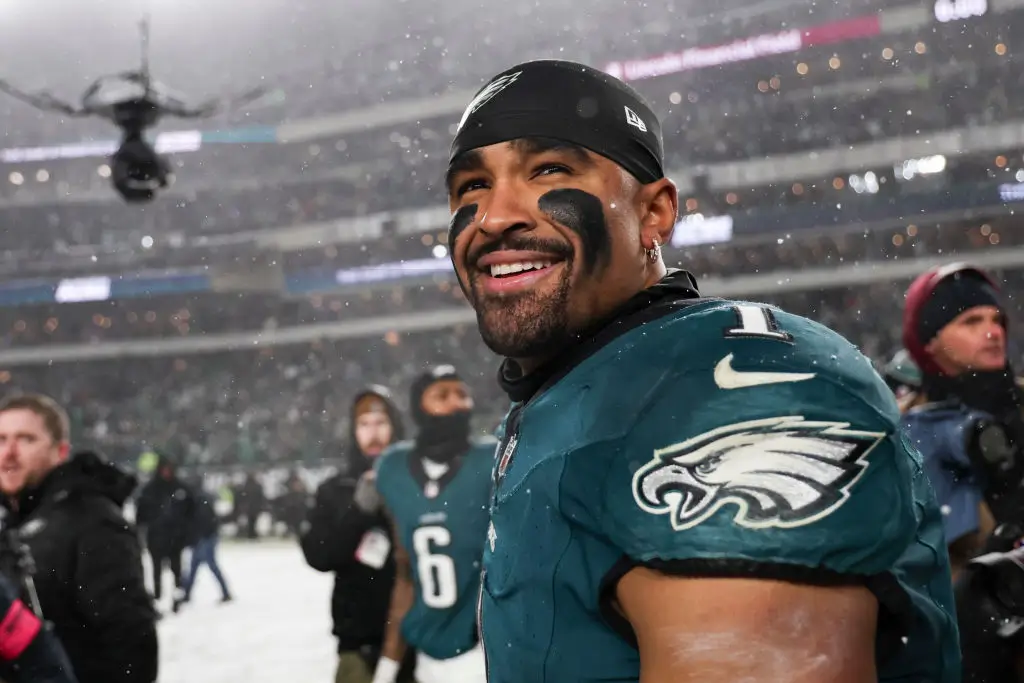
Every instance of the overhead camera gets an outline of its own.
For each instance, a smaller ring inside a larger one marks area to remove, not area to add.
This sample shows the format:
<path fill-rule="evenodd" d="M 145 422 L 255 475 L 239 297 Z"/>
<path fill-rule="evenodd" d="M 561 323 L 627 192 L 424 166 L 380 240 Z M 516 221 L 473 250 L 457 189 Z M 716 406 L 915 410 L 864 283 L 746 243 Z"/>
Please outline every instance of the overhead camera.
<path fill-rule="evenodd" d="M 126 202 L 148 202 L 174 181 L 171 166 L 146 139 L 146 132 L 166 116 L 181 118 L 206 118 L 229 108 L 249 103 L 263 96 L 264 89 L 256 88 L 238 97 L 226 100 L 216 99 L 191 107 L 164 86 L 151 80 L 148 56 L 148 23 L 144 20 L 140 25 L 142 49 L 142 64 L 139 70 L 98 78 L 83 94 L 79 105 L 70 104 L 45 92 L 30 94 L 0 80 L 0 91 L 43 110 L 57 112 L 69 117 L 96 117 L 107 119 L 122 131 L 122 143 L 111 159 L 111 178 L 114 188 Z"/>
<path fill-rule="evenodd" d="M 160 156 L 154 148 L 138 132 L 125 136 L 119 148 L 111 158 L 111 180 L 115 189 L 125 201 L 130 203 L 151 201 L 158 192 L 168 187 L 173 181 L 174 177 L 168 160 Z"/>

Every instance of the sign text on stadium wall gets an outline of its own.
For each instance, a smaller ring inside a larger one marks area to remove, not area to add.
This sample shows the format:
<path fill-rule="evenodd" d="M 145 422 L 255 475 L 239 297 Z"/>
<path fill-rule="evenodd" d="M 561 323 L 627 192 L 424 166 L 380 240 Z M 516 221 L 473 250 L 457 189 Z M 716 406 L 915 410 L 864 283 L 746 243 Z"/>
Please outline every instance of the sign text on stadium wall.
<path fill-rule="evenodd" d="M 717 46 L 689 48 L 678 52 L 664 54 L 653 58 L 612 63 L 606 66 L 604 70 L 611 75 L 627 81 L 641 80 L 685 71 L 756 59 L 761 57 L 798 51 L 802 46 L 802 34 L 800 30 L 793 29 L 774 34 L 766 34 Z"/>

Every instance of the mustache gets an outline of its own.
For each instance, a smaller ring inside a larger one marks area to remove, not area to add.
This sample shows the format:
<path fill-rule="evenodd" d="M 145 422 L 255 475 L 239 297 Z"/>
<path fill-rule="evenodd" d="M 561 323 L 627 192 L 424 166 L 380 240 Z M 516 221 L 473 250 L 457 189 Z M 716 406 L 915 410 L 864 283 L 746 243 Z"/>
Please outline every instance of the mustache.
<path fill-rule="evenodd" d="M 532 251 L 549 254 L 569 262 L 575 255 L 574 249 L 564 242 L 521 235 L 508 235 L 496 240 L 479 246 L 467 253 L 467 264 L 475 265 L 480 259 L 488 254 L 503 250 L 522 251 Z"/>

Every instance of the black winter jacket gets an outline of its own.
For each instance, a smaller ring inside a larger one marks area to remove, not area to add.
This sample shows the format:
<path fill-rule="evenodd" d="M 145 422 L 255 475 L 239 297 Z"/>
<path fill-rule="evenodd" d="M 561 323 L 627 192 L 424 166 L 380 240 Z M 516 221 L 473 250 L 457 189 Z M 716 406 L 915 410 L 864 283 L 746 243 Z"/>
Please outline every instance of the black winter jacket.
<path fill-rule="evenodd" d="M 358 649 L 363 646 L 381 646 L 395 573 L 394 560 L 390 555 L 382 569 L 374 569 L 356 560 L 356 551 L 364 535 L 375 527 L 387 535 L 388 523 L 383 514 L 365 515 L 352 503 L 356 480 L 337 475 L 324 481 L 318 489 L 314 505 L 309 512 L 305 532 L 299 538 L 307 563 L 317 571 L 336 573 L 332 599 L 333 633 L 338 639 L 338 652 Z"/>
<path fill-rule="evenodd" d="M 215 509 L 212 497 L 200 487 L 192 491 L 192 514 L 190 522 L 189 545 L 193 545 L 204 539 L 217 536 L 219 532 L 220 521 Z"/>
<path fill-rule="evenodd" d="M 157 476 L 144 485 L 138 495 L 136 519 L 138 526 L 144 529 L 148 546 L 152 554 L 159 556 L 180 554 L 188 544 L 194 510 L 193 492 L 177 476 L 167 480 Z"/>
<path fill-rule="evenodd" d="M 339 652 L 365 648 L 378 649 L 382 643 L 395 573 L 393 553 L 389 554 L 383 567 L 375 569 L 360 562 L 356 557 L 356 551 L 367 532 L 376 529 L 389 536 L 388 522 L 383 513 L 368 515 L 360 511 L 352 501 L 358 478 L 371 464 L 360 452 L 353 431 L 350 435 L 351 445 L 348 454 L 349 469 L 324 481 L 317 490 L 313 506 L 309 509 L 300 537 L 300 543 L 308 564 L 316 570 L 336 573 L 332 599 L 333 634 L 337 637 Z M 353 407 L 364 395 L 373 394 L 384 400 L 391 418 L 394 442 L 402 438 L 401 419 L 388 391 L 384 387 L 373 386 L 353 397 Z"/>
<path fill-rule="evenodd" d="M 64 647 L 80 683 L 151 683 L 157 679 L 158 650 L 154 608 L 145 589 L 138 536 L 122 515 L 121 507 L 135 486 L 135 478 L 91 453 L 80 453 L 51 472 L 38 487 L 22 492 L 9 517 L 23 542 L 29 547 L 36 566 L 34 580 L 44 618 L 53 625 L 54 631 Z"/>

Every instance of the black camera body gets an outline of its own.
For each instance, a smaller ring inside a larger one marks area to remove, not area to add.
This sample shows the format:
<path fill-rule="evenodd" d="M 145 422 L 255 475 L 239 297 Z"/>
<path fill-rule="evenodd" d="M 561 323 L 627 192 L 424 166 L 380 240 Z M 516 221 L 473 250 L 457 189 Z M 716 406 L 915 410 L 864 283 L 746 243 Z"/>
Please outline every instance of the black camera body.
<path fill-rule="evenodd" d="M 959 628 L 964 683 L 1005 683 L 1017 680 L 1015 663 L 1019 656 L 1024 636 L 1024 548 L 989 552 L 970 561 L 954 586 L 957 619 Z M 989 542 L 991 548 L 1007 542 L 1014 543 L 1008 537 L 1018 534 L 1021 530 L 999 527 Z"/>
<path fill-rule="evenodd" d="M 1024 548 L 1017 548 L 1006 552 L 991 552 L 972 559 L 968 564 L 969 569 L 978 576 L 981 584 L 985 586 L 990 597 L 1005 610 L 1007 617 L 1024 620 Z"/>
<path fill-rule="evenodd" d="M 961 624 L 961 637 L 966 649 L 968 641 L 1015 640 L 1024 635 L 1024 546 L 1019 547 L 1024 539 L 1024 451 L 1021 447 L 1022 426 L 1017 410 L 998 419 L 984 418 L 975 420 L 965 432 L 967 437 L 966 449 L 974 470 L 982 479 L 984 486 L 984 498 L 996 520 L 997 527 L 986 541 L 984 551 L 970 561 L 956 588 L 958 613 Z"/>
<path fill-rule="evenodd" d="M 147 97 L 131 99 L 110 105 L 110 116 L 124 134 L 120 147 L 111 158 L 111 178 L 114 187 L 126 202 L 133 203 L 151 201 L 159 191 L 168 187 L 174 181 L 170 163 L 158 154 L 154 147 L 144 139 L 144 131 L 157 123 L 161 113 L 159 107 Z"/>
<path fill-rule="evenodd" d="M 173 181 L 173 175 L 169 162 L 158 154 L 154 148 L 145 140 L 140 132 L 134 132 L 126 135 L 119 148 L 111 158 L 111 178 L 114 187 L 126 202 L 133 203 L 152 201 L 159 191 L 168 187 Z"/>

